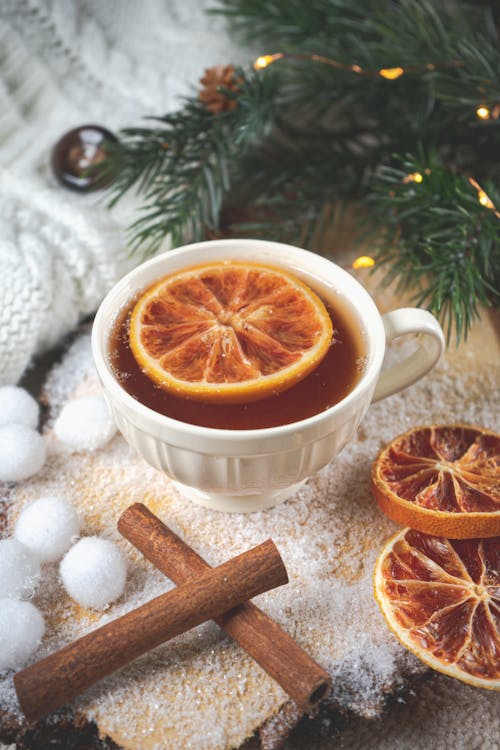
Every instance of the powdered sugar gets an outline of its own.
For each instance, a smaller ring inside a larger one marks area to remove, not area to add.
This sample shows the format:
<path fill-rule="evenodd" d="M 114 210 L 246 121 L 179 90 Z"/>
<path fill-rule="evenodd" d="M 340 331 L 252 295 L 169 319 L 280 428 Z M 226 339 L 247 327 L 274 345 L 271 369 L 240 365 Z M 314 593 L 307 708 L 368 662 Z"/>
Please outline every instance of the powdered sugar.
<path fill-rule="evenodd" d="M 83 520 L 82 534 L 98 534 L 118 543 L 129 559 L 129 573 L 123 598 L 102 614 L 91 614 L 72 603 L 64 592 L 54 569 L 34 601 L 51 616 L 38 658 L 170 588 L 172 584 L 137 553 L 115 530 L 119 514 L 132 502 L 144 502 L 213 566 L 271 536 L 278 546 L 289 572 L 290 584 L 257 597 L 257 603 L 276 620 L 334 677 L 333 705 L 368 717 L 378 714 L 386 694 L 402 683 L 405 675 L 422 671 L 422 666 L 399 645 L 386 626 L 372 595 L 372 568 L 379 550 L 397 527 L 380 513 L 369 491 L 369 465 L 382 445 L 415 424 L 439 422 L 470 422 L 498 429 L 492 407 L 498 374 L 493 368 L 483 370 L 480 380 L 456 365 L 458 356 L 451 352 L 434 373 L 403 393 L 372 406 L 355 438 L 331 464 L 310 480 L 295 498 L 269 511 L 247 515 L 226 515 L 203 509 L 182 498 L 169 480 L 139 459 L 120 435 L 98 453 L 63 455 L 57 451 L 51 431 L 45 436 L 51 450 L 47 465 L 39 475 L 14 489 L 11 521 L 28 501 L 43 493 L 64 494 L 69 490 Z M 213 624 L 207 623 L 150 653 L 93 688 L 75 702 L 76 707 L 97 720 L 100 730 L 128 749 L 147 750 L 181 747 L 206 750 L 236 747 L 287 700 L 281 688 Z M 89 337 L 79 338 L 62 365 L 50 376 L 45 393 L 55 417 L 68 397 L 100 390 L 91 361 Z M 11 695 L 8 680 L 4 681 L 4 694 Z"/>

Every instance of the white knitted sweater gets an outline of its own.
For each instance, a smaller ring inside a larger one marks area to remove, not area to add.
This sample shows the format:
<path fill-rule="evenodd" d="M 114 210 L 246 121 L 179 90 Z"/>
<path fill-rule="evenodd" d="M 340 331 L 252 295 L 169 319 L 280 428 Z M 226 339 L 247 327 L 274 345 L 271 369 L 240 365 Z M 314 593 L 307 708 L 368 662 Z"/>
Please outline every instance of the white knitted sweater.
<path fill-rule="evenodd" d="M 70 0 L 1 0 L 0 13 L 0 385 L 17 382 L 35 354 L 57 343 L 82 317 L 94 311 L 109 288 L 135 261 L 127 256 L 123 230 L 132 218 L 137 202 L 129 200 L 111 214 L 104 205 L 102 194 L 82 195 L 67 191 L 57 183 L 49 167 L 51 148 L 63 133 L 77 125 L 93 122 L 114 130 L 139 123 L 145 114 L 162 114 L 177 107 L 181 96 L 194 91 L 205 67 L 230 61 L 251 59 L 251 52 L 239 51 L 232 45 L 222 20 L 203 13 L 208 0 Z"/>

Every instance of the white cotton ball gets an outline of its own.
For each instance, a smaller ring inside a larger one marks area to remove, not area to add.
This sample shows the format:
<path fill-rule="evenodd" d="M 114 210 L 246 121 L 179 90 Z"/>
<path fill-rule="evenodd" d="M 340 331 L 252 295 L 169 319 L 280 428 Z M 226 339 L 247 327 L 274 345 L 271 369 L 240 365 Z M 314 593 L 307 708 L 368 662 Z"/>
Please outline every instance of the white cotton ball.
<path fill-rule="evenodd" d="M 0 425 L 0 481 L 18 481 L 26 479 L 37 473 L 44 465 L 46 458 L 46 447 L 43 437 L 33 429 L 21 424 Z"/>
<path fill-rule="evenodd" d="M 54 432 L 59 439 L 74 450 L 95 450 L 104 446 L 115 434 L 117 429 L 104 396 L 100 395 L 92 395 L 69 401 L 63 408 L 54 425 Z"/>
<path fill-rule="evenodd" d="M 60 559 L 75 540 L 80 530 L 80 519 L 74 507 L 62 498 L 54 496 L 48 496 L 40 498 L 29 505 L 22 511 L 17 521 L 13 535 L 22 543 L 42 562 L 52 562 Z"/>
<path fill-rule="evenodd" d="M 29 549 L 16 539 L 5 539 L 0 541 L 0 597 L 21 597 L 31 595 L 40 578 L 40 565 L 38 560 Z"/>
<path fill-rule="evenodd" d="M 0 424 L 9 424 L 7 423 L 21 424 L 34 429 L 38 426 L 39 414 L 39 407 L 36 401 L 25 389 L 15 386 L 4 386 L 0 388 Z"/>
<path fill-rule="evenodd" d="M 126 562 L 119 548 L 110 541 L 95 536 L 82 538 L 67 553 L 61 562 L 60 569 L 61 577 L 68 594 L 82 606 L 87 608 L 102 609 L 107 605 L 119 598 L 123 591 L 126 577 Z"/>
<path fill-rule="evenodd" d="M 0 670 L 11 668 L 21 668 L 40 643 L 44 633 L 44 621 L 40 612 L 32 603 L 6 598 L 0 598 Z"/>

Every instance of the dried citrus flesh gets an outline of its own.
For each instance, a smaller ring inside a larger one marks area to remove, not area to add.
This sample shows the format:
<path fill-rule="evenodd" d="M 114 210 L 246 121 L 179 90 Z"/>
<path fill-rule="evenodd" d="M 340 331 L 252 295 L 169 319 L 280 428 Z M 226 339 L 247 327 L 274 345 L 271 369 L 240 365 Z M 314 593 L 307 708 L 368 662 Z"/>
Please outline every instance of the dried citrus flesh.
<path fill-rule="evenodd" d="M 397 437 L 382 450 L 372 465 L 372 490 L 383 512 L 396 522 L 427 533 L 458 539 L 496 536 L 500 535 L 500 435 L 482 428 L 458 424 L 454 425 L 417 427 Z"/>
<path fill-rule="evenodd" d="M 281 269 L 249 262 L 223 261 L 184 269 L 165 277 L 145 291 L 134 306 L 130 322 L 130 344 L 133 355 L 146 374 L 157 384 L 176 395 L 206 402 L 243 403 L 259 399 L 289 388 L 310 373 L 324 357 L 332 341 L 332 322 L 323 302 L 306 284 Z"/>
<path fill-rule="evenodd" d="M 500 690 L 500 537 L 484 539 L 454 540 L 429 535 L 407 528 L 395 535 L 383 549 L 376 563 L 374 578 L 374 593 L 389 626 L 404 646 L 432 668 L 475 686 Z"/>

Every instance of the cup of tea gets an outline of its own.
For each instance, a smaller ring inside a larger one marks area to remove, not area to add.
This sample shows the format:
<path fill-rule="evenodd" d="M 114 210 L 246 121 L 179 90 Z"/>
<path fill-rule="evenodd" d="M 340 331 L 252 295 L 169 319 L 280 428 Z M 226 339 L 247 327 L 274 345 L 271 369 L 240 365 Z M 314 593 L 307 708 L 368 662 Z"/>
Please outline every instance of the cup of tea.
<path fill-rule="evenodd" d="M 320 255 L 285 244 L 259 240 L 228 239 L 196 243 L 171 250 L 136 267 L 110 290 L 97 311 L 92 332 L 92 351 L 97 371 L 119 430 L 144 459 L 172 479 L 183 494 L 200 505 L 226 512 L 250 512 L 271 507 L 294 495 L 302 484 L 335 457 L 353 436 L 371 403 L 402 390 L 423 377 L 437 362 L 445 346 L 441 326 L 428 311 L 406 307 L 381 315 L 367 291 L 345 270 Z M 332 345 L 316 367 L 289 388 L 240 403 L 214 403 L 173 393 L 156 383 L 135 355 L 130 342 L 130 322 L 137 300 L 164 278 L 207 263 L 226 267 L 250 263 L 282 270 L 319 297 L 332 320 Z M 418 345 L 413 353 L 382 372 L 385 346 L 400 335 L 420 333 Z"/>

